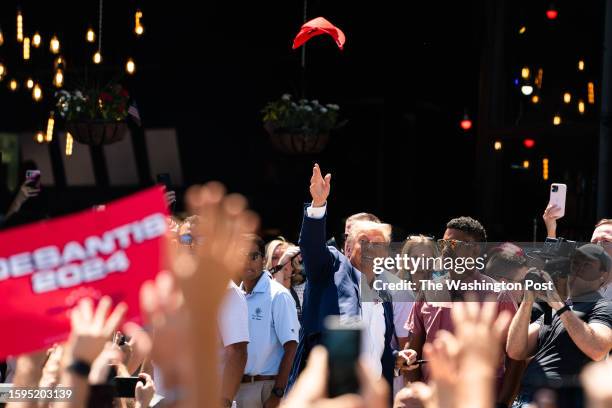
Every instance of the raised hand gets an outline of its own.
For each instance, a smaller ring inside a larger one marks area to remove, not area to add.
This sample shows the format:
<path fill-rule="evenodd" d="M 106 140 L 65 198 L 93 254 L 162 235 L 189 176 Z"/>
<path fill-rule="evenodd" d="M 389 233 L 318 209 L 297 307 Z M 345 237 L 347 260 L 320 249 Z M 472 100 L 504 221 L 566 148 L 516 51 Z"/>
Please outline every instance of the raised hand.
<path fill-rule="evenodd" d="M 150 403 L 154 396 L 156 391 L 154 383 L 150 375 L 144 373 L 140 373 L 139 377 L 145 381 L 144 386 L 141 382 L 137 382 L 135 393 L 135 397 L 136 403 L 134 408 L 149 408 Z"/>
<path fill-rule="evenodd" d="M 108 316 L 112 303 L 110 297 L 104 296 L 99 302 L 94 311 L 92 300 L 88 298 L 81 300 L 77 306 L 71 311 L 71 321 L 72 329 L 69 344 L 69 350 L 70 356 L 74 359 L 81 360 L 91 365 L 98 355 L 104 348 L 105 344 L 111 337 L 120 323 L 128 307 L 123 303 L 119 303 L 112 312 Z"/>
<path fill-rule="evenodd" d="M 320 207 L 324 206 L 326 202 L 330 192 L 330 187 L 331 175 L 329 172 L 324 178 L 318 164 L 314 164 L 313 170 L 310 182 L 310 192 L 312 199 L 312 203 L 313 207 Z"/>
<path fill-rule="evenodd" d="M 557 220 L 563 217 L 559 213 L 560 208 L 556 205 L 549 203 L 546 208 L 543 214 L 543 218 L 547 231 L 547 237 L 556 238 L 556 234 Z"/>

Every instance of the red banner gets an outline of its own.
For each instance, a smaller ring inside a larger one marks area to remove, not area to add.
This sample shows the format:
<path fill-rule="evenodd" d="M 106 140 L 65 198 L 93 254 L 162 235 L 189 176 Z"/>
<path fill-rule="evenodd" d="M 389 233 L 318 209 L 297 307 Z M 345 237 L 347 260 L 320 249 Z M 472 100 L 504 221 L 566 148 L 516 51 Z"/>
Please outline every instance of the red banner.
<path fill-rule="evenodd" d="M 155 277 L 162 266 L 167 211 L 162 189 L 156 187 L 109 204 L 99 211 L 93 210 L 5 231 L 0 233 L 0 327 L 2 331 L 0 338 L 0 360 L 9 355 L 16 355 L 41 349 L 66 340 L 70 331 L 69 311 L 82 297 L 91 297 L 95 302 L 104 295 L 110 296 L 115 304 L 122 301 L 128 305 L 126 320 L 141 323 L 139 300 L 139 291 L 142 283 Z"/>

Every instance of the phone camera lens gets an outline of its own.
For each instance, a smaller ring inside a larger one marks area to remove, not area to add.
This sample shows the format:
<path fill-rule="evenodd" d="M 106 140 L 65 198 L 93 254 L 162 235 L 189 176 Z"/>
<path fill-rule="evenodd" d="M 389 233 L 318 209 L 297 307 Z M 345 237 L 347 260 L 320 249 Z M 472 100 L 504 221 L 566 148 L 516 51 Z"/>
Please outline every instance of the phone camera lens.
<path fill-rule="evenodd" d="M 558 190 L 558 186 L 554 185 L 556 186 L 552 186 L 552 192 L 557 192 Z"/>

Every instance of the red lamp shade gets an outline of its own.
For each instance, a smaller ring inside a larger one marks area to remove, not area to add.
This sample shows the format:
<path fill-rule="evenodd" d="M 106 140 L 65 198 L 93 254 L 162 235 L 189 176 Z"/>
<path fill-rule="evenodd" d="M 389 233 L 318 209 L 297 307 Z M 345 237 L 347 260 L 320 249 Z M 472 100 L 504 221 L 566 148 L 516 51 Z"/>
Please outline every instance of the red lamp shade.
<path fill-rule="evenodd" d="M 546 11 L 546 15 L 549 20 L 555 20 L 558 16 L 558 11 L 555 9 L 551 7 Z"/>
<path fill-rule="evenodd" d="M 533 148 L 535 146 L 535 142 L 534 139 L 528 138 L 527 138 L 523 140 L 523 142 L 524 146 L 529 149 Z"/>

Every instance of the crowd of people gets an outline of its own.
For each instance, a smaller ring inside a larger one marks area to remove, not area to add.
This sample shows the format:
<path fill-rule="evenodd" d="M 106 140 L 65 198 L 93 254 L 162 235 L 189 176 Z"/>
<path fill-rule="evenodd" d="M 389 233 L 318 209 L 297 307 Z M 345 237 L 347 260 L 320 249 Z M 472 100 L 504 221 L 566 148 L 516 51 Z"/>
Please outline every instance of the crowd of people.
<path fill-rule="evenodd" d="M 399 268 L 376 273 L 371 249 L 387 251 L 392 241 L 392 226 L 365 212 L 347 217 L 341 248 L 328 241 L 326 226 L 327 208 L 333 205 L 331 176 L 314 164 L 310 181 L 310 201 L 304 205 L 302 225 L 297 245 L 280 238 L 266 243 L 256 234 L 259 223 L 242 196 L 227 193 L 218 182 L 190 188 L 186 195 L 189 218 L 168 220 L 169 269 L 141 287 L 140 298 L 147 325 L 121 322 L 127 306 L 113 305 L 107 296 L 96 303 L 83 299 L 71 313 L 72 330 L 68 342 L 35 353 L 9 358 L 0 368 L 1 381 L 21 387 L 71 387 L 75 394 L 69 401 L 8 403 L 8 407 L 234 407 L 243 408 L 305 407 L 419 407 L 434 408 L 467 407 L 611 407 L 612 344 L 612 218 L 597 222 L 590 243 L 576 245 L 566 262 L 567 274 L 555 274 L 546 264 L 538 266 L 524 248 L 511 242 L 488 246 L 486 228 L 476 219 L 462 215 L 445 223 L 441 240 L 424 235 L 401 237 L 401 256 L 447 259 L 486 257 L 485 267 L 472 266 L 461 269 Z M 341 320 L 362 322 L 361 353 L 354 366 L 359 383 L 358 393 L 329 398 L 329 360 L 335 358 L 322 346 L 327 316 L 338 315 Z M 421 282 L 520 283 L 529 278 L 550 286 L 540 290 L 499 290 L 451 289 L 437 293 Z M 117 376 L 139 376 L 133 398 L 117 398 L 111 379 Z M 556 236 L 557 211 L 550 205 L 543 214 L 549 243 L 561 243 Z M 398 292 L 377 289 L 376 281 L 416 283 L 413 290 Z M 21 196 L 36 195 L 36 191 L 22 189 Z M 15 214 L 25 199 L 10 207 Z"/>

